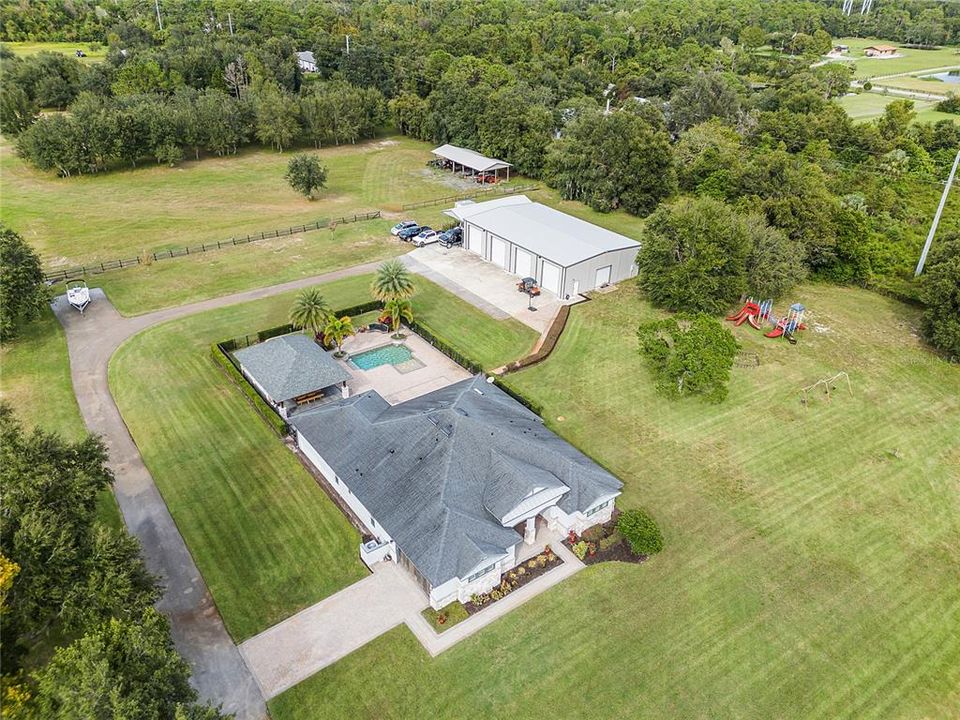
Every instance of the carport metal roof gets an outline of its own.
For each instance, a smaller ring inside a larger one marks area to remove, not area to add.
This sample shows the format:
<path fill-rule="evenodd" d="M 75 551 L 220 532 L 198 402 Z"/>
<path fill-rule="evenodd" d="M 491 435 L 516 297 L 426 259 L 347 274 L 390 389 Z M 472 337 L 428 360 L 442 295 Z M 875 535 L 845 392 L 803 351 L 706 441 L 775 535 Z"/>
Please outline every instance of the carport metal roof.
<path fill-rule="evenodd" d="M 467 204 L 444 211 L 448 215 L 476 226 L 563 267 L 568 267 L 610 251 L 641 248 L 639 243 L 627 237 L 541 204 L 530 201 L 525 195 L 519 195 L 478 203 Z"/>
<path fill-rule="evenodd" d="M 487 157 L 468 149 L 448 144 L 445 144 L 431 151 L 433 154 L 478 172 L 490 171 L 512 167 L 510 163 L 494 158 Z"/>

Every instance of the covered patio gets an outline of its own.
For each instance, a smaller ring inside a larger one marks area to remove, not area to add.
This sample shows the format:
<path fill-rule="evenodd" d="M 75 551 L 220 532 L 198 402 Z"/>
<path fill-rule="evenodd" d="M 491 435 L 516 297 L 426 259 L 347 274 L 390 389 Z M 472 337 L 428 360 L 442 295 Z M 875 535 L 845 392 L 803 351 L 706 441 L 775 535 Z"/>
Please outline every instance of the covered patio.
<path fill-rule="evenodd" d="M 505 169 L 505 180 L 509 181 L 511 164 L 496 158 L 490 158 L 468 149 L 448 144 L 445 144 L 431 151 L 433 155 L 452 164 L 453 171 L 457 173 L 458 169 L 462 172 L 469 170 L 471 176 L 483 173 L 487 174 L 492 173 L 496 179 L 500 179 L 499 172 Z"/>

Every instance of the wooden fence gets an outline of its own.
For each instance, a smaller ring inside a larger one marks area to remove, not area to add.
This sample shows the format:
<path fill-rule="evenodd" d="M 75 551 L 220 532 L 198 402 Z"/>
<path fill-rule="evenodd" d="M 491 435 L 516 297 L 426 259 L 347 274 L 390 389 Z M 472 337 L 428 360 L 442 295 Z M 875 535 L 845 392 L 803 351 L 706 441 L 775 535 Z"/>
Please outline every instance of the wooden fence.
<path fill-rule="evenodd" d="M 64 269 L 51 270 L 45 271 L 44 278 L 47 282 L 58 283 L 92 274 L 99 274 L 109 271 L 133 267 L 149 262 L 194 255 L 229 247 L 248 244 L 248 243 L 331 227 L 343 224 L 370 220 L 381 217 L 381 210 L 332 219 L 322 219 L 312 223 L 250 234 L 243 237 L 233 237 L 227 240 L 219 241 L 155 252 L 132 258 L 118 259 Z"/>
<path fill-rule="evenodd" d="M 453 203 L 459 201 L 488 195 L 497 196 L 505 196 L 518 194 L 528 192 L 532 192 L 540 188 L 537 185 L 511 187 L 499 186 L 479 189 L 471 192 L 457 195 L 453 195 L 417 202 L 405 204 L 400 207 L 403 211 L 447 203 Z"/>

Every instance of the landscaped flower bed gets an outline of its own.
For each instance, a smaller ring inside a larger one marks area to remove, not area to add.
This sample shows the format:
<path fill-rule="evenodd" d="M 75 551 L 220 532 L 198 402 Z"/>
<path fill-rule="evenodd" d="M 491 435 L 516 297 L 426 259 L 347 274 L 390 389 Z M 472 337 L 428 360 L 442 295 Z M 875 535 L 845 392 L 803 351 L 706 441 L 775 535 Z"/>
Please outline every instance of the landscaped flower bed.
<path fill-rule="evenodd" d="M 572 533 L 563 542 L 584 564 L 591 565 L 599 562 L 614 561 L 640 563 L 648 559 L 647 555 L 634 553 L 626 539 L 621 535 L 617 528 L 617 523 L 619 512 L 615 512 L 614 517 L 605 524 L 592 527 L 587 530 L 580 537 Z"/>
<path fill-rule="evenodd" d="M 434 610 L 431 606 L 422 611 L 422 615 L 431 625 L 436 632 L 440 633 L 464 620 L 469 616 L 463 604 L 456 600 L 439 610 Z"/>
<path fill-rule="evenodd" d="M 517 589 L 557 567 L 563 564 L 563 560 L 552 551 L 547 545 L 542 553 L 524 561 L 512 569 L 503 574 L 500 585 L 492 589 L 489 593 L 475 594 L 470 601 L 464 604 L 468 614 L 473 615 L 493 603 L 504 598 Z"/>

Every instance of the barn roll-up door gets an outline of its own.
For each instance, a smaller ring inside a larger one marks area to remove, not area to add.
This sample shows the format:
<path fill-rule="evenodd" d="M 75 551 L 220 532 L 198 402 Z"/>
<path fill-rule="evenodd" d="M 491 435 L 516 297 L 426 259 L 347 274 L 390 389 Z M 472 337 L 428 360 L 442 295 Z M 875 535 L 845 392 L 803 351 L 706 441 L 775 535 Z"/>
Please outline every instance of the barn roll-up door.
<path fill-rule="evenodd" d="M 509 248 L 507 242 L 499 238 L 493 237 L 491 239 L 491 262 L 501 268 L 506 269 L 507 267 L 508 250 Z"/>
<path fill-rule="evenodd" d="M 532 277 L 534 274 L 534 264 L 535 256 L 531 253 L 518 247 L 515 249 L 515 259 L 514 270 L 515 274 L 521 277 Z"/>
<path fill-rule="evenodd" d="M 466 229 L 466 245 L 467 249 L 478 254 L 482 253 L 482 245 L 483 231 L 475 226 L 467 224 Z"/>
<path fill-rule="evenodd" d="M 560 292 L 561 275 L 562 273 L 561 268 L 548 261 L 544 260 L 540 284 L 541 288 L 548 290 L 559 296 Z"/>

